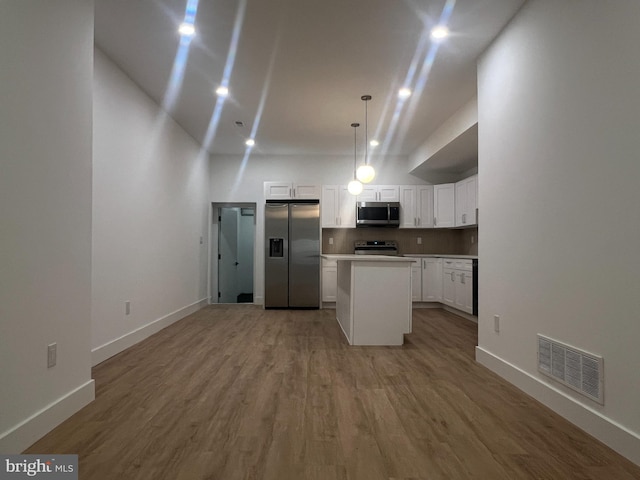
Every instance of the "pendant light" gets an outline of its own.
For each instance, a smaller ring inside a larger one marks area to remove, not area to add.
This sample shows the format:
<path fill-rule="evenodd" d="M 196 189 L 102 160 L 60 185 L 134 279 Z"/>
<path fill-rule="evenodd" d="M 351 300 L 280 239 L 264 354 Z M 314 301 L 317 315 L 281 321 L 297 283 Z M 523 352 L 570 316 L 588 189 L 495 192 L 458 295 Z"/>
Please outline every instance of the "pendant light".
<path fill-rule="evenodd" d="M 357 128 L 361 125 L 358 123 L 352 123 L 351 125 L 354 129 L 354 178 L 348 184 L 347 188 L 350 194 L 355 195 L 359 195 L 363 190 L 363 186 L 361 182 L 356 179 L 356 173 L 357 151 Z"/>
<path fill-rule="evenodd" d="M 368 101 L 372 99 L 371 95 L 364 95 L 360 98 L 365 102 L 365 153 L 364 164 L 357 168 L 356 175 L 357 179 L 364 183 L 368 183 L 372 181 L 375 177 L 375 171 L 373 167 L 369 164 L 368 149 Z"/>

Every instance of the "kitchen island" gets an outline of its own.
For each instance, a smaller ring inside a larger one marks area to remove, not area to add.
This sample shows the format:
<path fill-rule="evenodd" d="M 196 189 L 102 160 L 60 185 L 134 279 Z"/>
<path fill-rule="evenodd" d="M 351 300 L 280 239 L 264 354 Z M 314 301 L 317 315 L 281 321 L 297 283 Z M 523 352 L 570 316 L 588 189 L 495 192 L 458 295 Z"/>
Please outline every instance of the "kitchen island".
<path fill-rule="evenodd" d="M 323 258 L 337 261 L 336 318 L 350 345 L 403 345 L 404 335 L 411 332 L 412 323 L 411 270 L 412 259 L 395 256 L 372 255 L 324 254 Z"/>

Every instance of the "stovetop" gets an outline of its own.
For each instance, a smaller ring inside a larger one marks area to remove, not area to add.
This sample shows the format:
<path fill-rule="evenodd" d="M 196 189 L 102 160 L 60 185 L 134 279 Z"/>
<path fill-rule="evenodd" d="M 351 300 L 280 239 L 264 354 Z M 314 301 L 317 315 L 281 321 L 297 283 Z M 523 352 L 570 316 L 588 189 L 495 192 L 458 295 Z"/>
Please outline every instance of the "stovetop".
<path fill-rule="evenodd" d="M 354 243 L 354 254 L 381 255 L 398 255 L 397 242 L 393 241 L 377 241 L 379 240 L 363 241 L 361 240 Z"/>

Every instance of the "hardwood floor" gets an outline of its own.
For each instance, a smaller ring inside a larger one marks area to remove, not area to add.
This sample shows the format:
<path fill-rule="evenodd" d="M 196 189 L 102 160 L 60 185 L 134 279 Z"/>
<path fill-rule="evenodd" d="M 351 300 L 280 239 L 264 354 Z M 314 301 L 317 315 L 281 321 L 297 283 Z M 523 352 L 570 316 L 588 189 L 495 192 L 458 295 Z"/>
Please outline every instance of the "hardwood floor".
<path fill-rule="evenodd" d="M 264 310 L 254 306 L 214 306 L 201 310 L 94 368 L 96 400 L 28 449 L 25 453 L 78 453 L 80 479 L 225 479 L 363 479 L 492 479 L 595 479 L 640 480 L 639 468 L 475 362 L 476 325 L 440 309 L 414 310 L 414 330 L 403 347 L 349 347 L 335 319 L 335 310 L 303 311 Z"/>

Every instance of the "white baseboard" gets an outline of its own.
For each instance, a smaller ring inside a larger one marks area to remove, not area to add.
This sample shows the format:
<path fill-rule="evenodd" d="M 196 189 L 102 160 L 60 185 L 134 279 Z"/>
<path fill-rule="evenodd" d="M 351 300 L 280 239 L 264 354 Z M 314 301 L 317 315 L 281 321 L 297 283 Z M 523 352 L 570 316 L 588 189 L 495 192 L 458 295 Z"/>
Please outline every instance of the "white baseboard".
<path fill-rule="evenodd" d="M 476 346 L 476 361 L 488 368 L 540 402 L 636 464 L 640 465 L 640 436 L 618 423 L 586 405 L 579 402 L 558 388 L 528 373 L 478 346 Z"/>
<path fill-rule="evenodd" d="M 0 435 L 0 452 L 7 454 L 19 454 L 57 426 L 95 399 L 95 385 L 92 379 L 66 394 L 11 429 Z"/>
<path fill-rule="evenodd" d="M 254 296 L 254 299 L 253 304 L 256 305 L 263 305 L 264 303 L 264 297 L 262 296 Z"/>
<path fill-rule="evenodd" d="M 204 298 L 192 304 L 175 311 L 134 330 L 101 346 L 97 347 L 92 350 L 92 367 L 121 352 L 152 335 L 164 328 L 208 305 L 208 298 Z"/>

